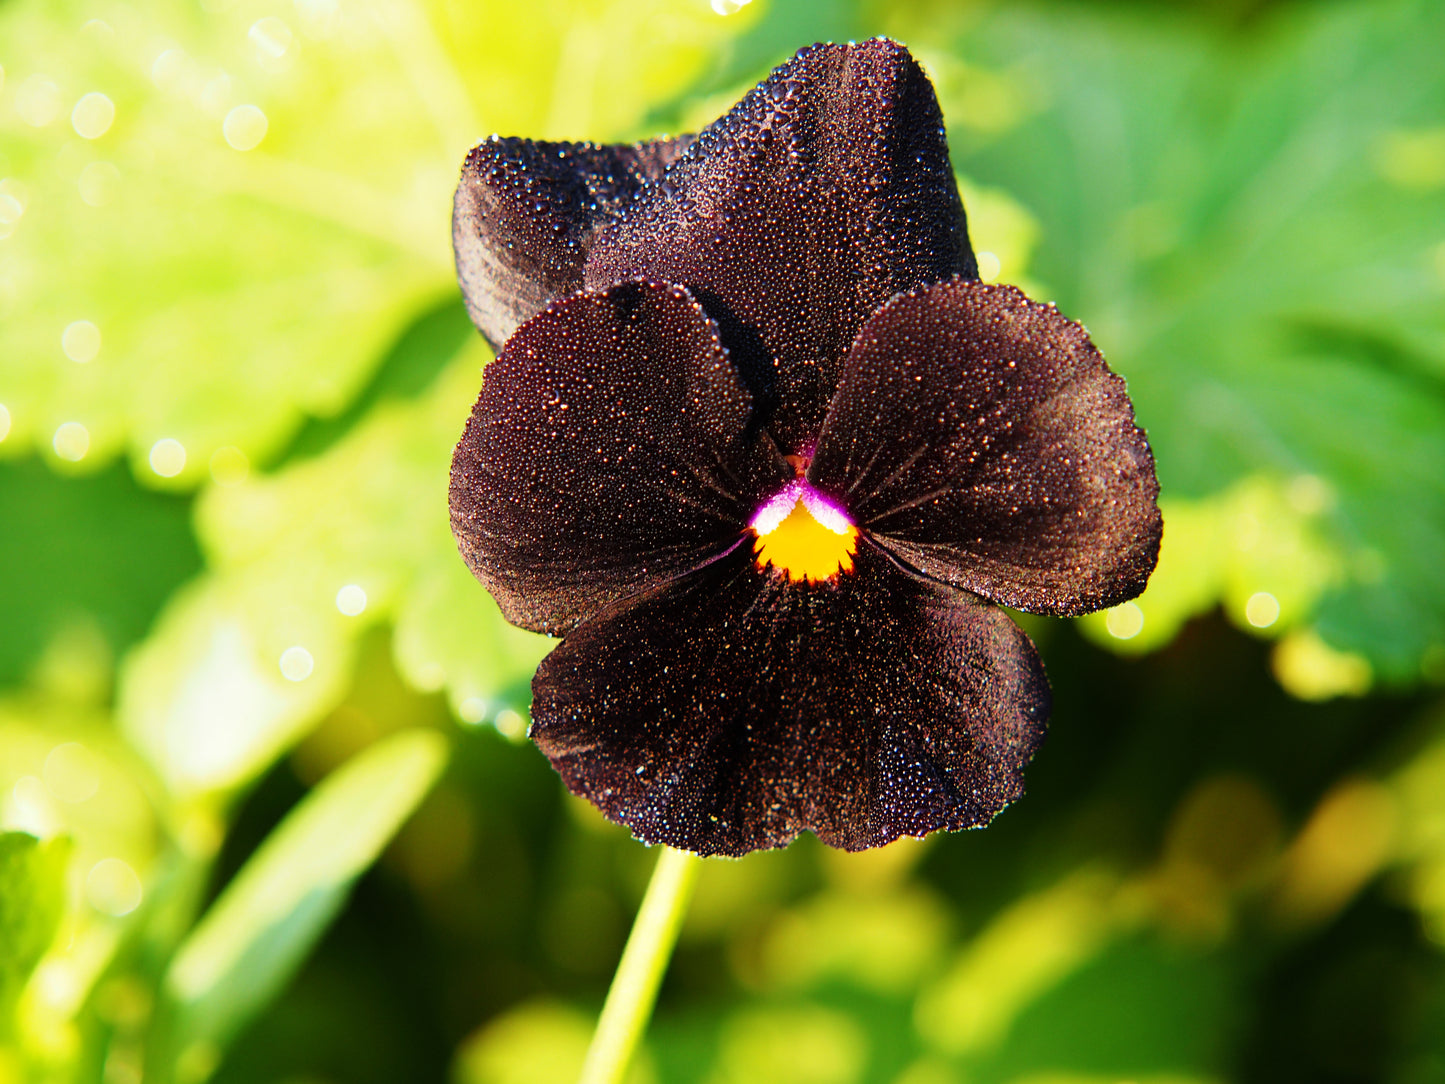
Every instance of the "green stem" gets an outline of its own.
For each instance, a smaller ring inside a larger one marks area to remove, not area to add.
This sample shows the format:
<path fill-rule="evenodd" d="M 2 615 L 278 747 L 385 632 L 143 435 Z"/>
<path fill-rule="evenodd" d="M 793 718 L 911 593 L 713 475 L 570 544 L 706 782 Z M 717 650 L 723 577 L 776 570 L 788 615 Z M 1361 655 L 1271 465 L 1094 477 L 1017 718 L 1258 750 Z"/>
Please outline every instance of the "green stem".
<path fill-rule="evenodd" d="M 578 1084 L 620 1084 L 648 1022 L 692 892 L 700 862 L 696 855 L 663 847 L 607 997 Z"/>

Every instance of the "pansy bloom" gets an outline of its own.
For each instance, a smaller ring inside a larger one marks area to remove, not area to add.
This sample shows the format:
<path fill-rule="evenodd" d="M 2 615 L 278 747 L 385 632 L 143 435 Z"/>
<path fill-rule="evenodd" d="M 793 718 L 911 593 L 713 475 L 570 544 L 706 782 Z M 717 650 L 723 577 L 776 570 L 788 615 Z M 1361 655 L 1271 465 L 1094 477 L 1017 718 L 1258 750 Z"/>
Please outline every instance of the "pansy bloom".
<path fill-rule="evenodd" d="M 1124 390 L 1080 326 L 1008 286 L 979 283 L 939 110 L 930 82 L 901 45 L 877 40 L 804 49 L 701 135 L 626 147 L 491 138 L 470 152 L 456 199 L 453 239 L 471 316 L 499 350 L 453 458 L 450 498 L 453 528 L 466 561 L 515 625 L 563 637 L 535 675 L 532 736 L 571 788 L 645 841 L 727 856 L 785 844 L 804 830 L 847 850 L 986 823 L 1022 790 L 1021 773 L 1043 736 L 1051 696 L 1034 646 L 998 605 L 1068 616 L 1116 604 L 1141 592 L 1156 560 L 1161 528 L 1152 455 Z"/>

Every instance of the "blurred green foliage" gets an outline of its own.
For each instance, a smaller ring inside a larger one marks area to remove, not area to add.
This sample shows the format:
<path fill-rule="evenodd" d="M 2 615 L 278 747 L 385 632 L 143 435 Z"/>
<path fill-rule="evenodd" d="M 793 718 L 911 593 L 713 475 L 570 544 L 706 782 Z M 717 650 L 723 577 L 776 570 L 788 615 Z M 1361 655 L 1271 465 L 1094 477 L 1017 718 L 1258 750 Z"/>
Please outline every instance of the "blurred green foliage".
<path fill-rule="evenodd" d="M 630 139 L 705 125 L 774 65 L 812 40 L 890 34 L 910 44 L 937 82 L 984 276 L 1019 283 L 1086 322 L 1129 388 L 1158 455 L 1167 527 L 1160 569 L 1140 600 L 1073 623 L 1028 620 L 1056 687 L 1056 720 L 1025 797 L 988 829 L 848 857 L 803 840 L 786 851 L 708 863 L 635 1081 L 851 1084 L 1200 1084 L 1223 1081 L 1445 1083 L 1445 112 L 1445 6 L 1436 0 L 892 2 L 865 0 L 478 0 L 11 0 L 0 7 L 0 988 L 0 1082 L 558 1082 L 572 1079 L 651 864 L 648 853 L 571 798 L 523 737 L 529 675 L 550 642 L 510 628 L 455 555 L 446 520 L 447 461 L 489 356 L 459 306 L 448 247 L 449 194 L 467 146 L 492 131 L 551 138 Z"/>

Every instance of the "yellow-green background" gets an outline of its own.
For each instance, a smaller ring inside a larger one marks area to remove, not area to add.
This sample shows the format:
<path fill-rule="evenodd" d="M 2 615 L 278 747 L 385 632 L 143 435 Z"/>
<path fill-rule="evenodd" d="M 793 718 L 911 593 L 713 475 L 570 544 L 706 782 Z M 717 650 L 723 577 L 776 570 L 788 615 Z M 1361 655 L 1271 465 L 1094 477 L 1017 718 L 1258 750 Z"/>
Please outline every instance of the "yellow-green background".
<path fill-rule="evenodd" d="M 0 0 L 0 829 L 0 1081 L 544 1084 L 571 1079 L 653 858 L 571 798 L 523 737 L 529 677 L 547 642 L 508 628 L 454 553 L 444 507 L 448 457 L 490 354 L 466 321 L 452 275 L 447 214 L 463 153 L 487 133 L 623 141 L 704 125 L 800 45 L 886 33 L 908 43 L 936 81 L 984 275 L 1018 283 L 1085 322 L 1129 387 L 1158 457 L 1167 528 L 1159 572 L 1139 602 L 1076 622 L 1028 621 L 1055 685 L 1055 720 L 1023 798 L 989 829 L 845 857 L 803 840 L 784 852 L 708 864 L 635 1079 L 706 1084 L 1204 1084 L 1211 1081 L 1445 1083 L 1445 63 L 1445 6 L 1435 0 L 986 3 L 738 0 Z"/>

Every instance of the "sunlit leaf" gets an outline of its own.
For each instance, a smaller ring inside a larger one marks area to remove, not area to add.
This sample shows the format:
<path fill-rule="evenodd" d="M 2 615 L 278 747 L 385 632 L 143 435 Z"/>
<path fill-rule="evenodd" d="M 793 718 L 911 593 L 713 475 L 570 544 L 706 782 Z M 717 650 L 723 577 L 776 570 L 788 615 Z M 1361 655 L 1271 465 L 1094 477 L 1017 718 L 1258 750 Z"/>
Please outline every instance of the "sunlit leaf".
<path fill-rule="evenodd" d="M 5 599 L 5 618 L 0 623 L 0 684 L 16 684 L 37 661 L 50 637 L 78 621 L 92 621 L 113 653 L 126 649 L 143 635 L 168 594 L 200 569 L 201 558 L 189 527 L 189 502 L 143 491 L 119 469 L 83 479 L 59 479 L 33 461 L 0 462 L 0 507 L 4 507 L 5 526 L 0 531 L 0 598 Z"/>
<path fill-rule="evenodd" d="M 723 1026 L 715 1069 L 708 1079 L 719 1084 L 738 1084 L 766 1080 L 789 1081 L 798 1084 L 854 1084 L 863 1078 L 869 1055 L 868 1036 L 858 1019 L 841 1011 L 816 1005 L 802 1004 L 748 1007 L 734 1014 Z"/>
<path fill-rule="evenodd" d="M 342 412 L 418 307 L 455 288 L 448 228 L 451 192 L 466 147 L 496 130 L 554 137 L 613 138 L 629 133 L 654 97 L 677 91 L 709 64 L 744 20 L 724 21 L 705 4 L 636 3 L 445 4 L 423 0 L 370 0 L 298 5 L 259 0 L 196 7 L 191 1 L 30 3 L 0 6 L 0 57 L 8 87 L 0 106 L 0 397 L 9 421 L 0 454 L 38 448 L 64 469 L 91 469 L 121 452 L 152 485 L 185 486 L 275 457 L 307 415 L 328 417 Z"/>
<path fill-rule="evenodd" d="M 1003 1040 L 1022 1011 L 1100 953 L 1133 918 L 1117 906 L 1117 884 L 1108 875 L 1083 870 L 1041 892 L 1017 900 L 966 945 L 943 976 L 922 991 L 915 1018 L 921 1035 L 940 1050 L 955 1054 L 985 1052 Z"/>
<path fill-rule="evenodd" d="M 65 902 L 64 877 L 70 852 L 69 841 L 62 837 L 43 842 L 25 832 L 0 832 L 0 944 L 5 948 L 0 954 L 0 1039 L 8 1032 L 15 1003 L 24 984 L 55 936 L 63 914 Z"/>
<path fill-rule="evenodd" d="M 1435 133 L 1445 112 L 1445 74 L 1435 45 L 1445 36 L 1445 9 L 1424 0 L 1274 7 L 1245 35 L 1172 7 L 1000 6 L 950 43 L 965 60 L 1017 69 L 1045 107 L 1000 135 L 967 123 L 968 103 L 945 87 L 944 104 L 960 167 L 982 183 L 999 184 L 1039 218 L 1043 233 L 1032 271 L 1068 313 L 1085 321 L 1114 366 L 1128 377 L 1139 420 L 1150 432 L 1166 500 L 1210 498 L 1245 477 L 1316 478 L 1331 500 L 1320 520 L 1342 574 L 1297 621 L 1314 625 L 1332 647 L 1358 653 L 1389 680 L 1415 680 L 1429 645 L 1445 643 L 1445 585 L 1435 556 L 1445 550 L 1445 269 L 1445 185 L 1434 171 Z M 934 41 L 931 24 L 903 16 L 899 28 L 923 42 Z"/>
<path fill-rule="evenodd" d="M 562 1005 L 538 1002 L 519 1006 L 493 1020 L 465 1041 L 459 1050 L 454 1072 L 455 1084 L 574 1084 L 582 1068 L 595 1023 L 588 1015 Z M 627 1084 L 646 1084 L 656 1078 L 643 1058 L 638 1060 L 625 1077 Z"/>
<path fill-rule="evenodd" d="M 1007 1042 L 990 1056 L 969 1065 L 968 1079 L 989 1084 L 1110 1084 L 1125 1080 L 1145 1084 L 1222 1084 L 1230 1065 L 1222 1052 L 1235 1027 L 1233 978 L 1217 957 L 1160 938 L 1130 937 L 1112 945 L 1076 973 L 1067 977 L 1021 1014 Z"/>
<path fill-rule="evenodd" d="M 1332 499 L 1318 477 L 1302 476 L 1285 485 L 1265 477 L 1247 478 L 1213 497 L 1195 501 L 1165 499 L 1161 503 L 1167 525 L 1158 565 L 1144 594 L 1136 600 L 1084 618 L 1081 623 L 1089 638 L 1125 653 L 1146 652 L 1170 642 L 1184 622 L 1221 604 L 1237 626 L 1258 635 L 1273 636 L 1311 617 L 1324 594 L 1347 577 L 1341 556 L 1326 540 L 1321 515 Z"/>
<path fill-rule="evenodd" d="M 344 903 L 353 883 L 372 863 L 435 782 L 447 758 L 446 744 L 437 732 L 416 730 L 399 733 L 359 754 L 316 787 L 272 833 L 231 882 L 181 946 L 166 976 L 166 990 L 175 1007 L 175 1054 L 181 1061 L 205 1056 L 187 1053 L 223 1045 L 291 976 Z"/>
<path fill-rule="evenodd" d="M 512 700 L 514 688 L 528 678 L 549 641 L 510 628 L 458 558 L 448 522 L 446 491 L 450 455 L 489 355 L 475 336 L 462 353 L 421 399 L 385 402 L 335 444 L 314 458 L 299 460 L 274 475 L 208 491 L 198 509 L 198 528 L 213 571 L 171 603 L 154 633 L 122 669 L 119 712 L 125 729 L 173 787 L 185 794 L 228 789 L 255 777 L 343 696 L 358 635 L 380 620 L 397 621 L 396 652 L 402 673 L 423 691 L 446 688 L 456 709 L 476 721 Z"/>

